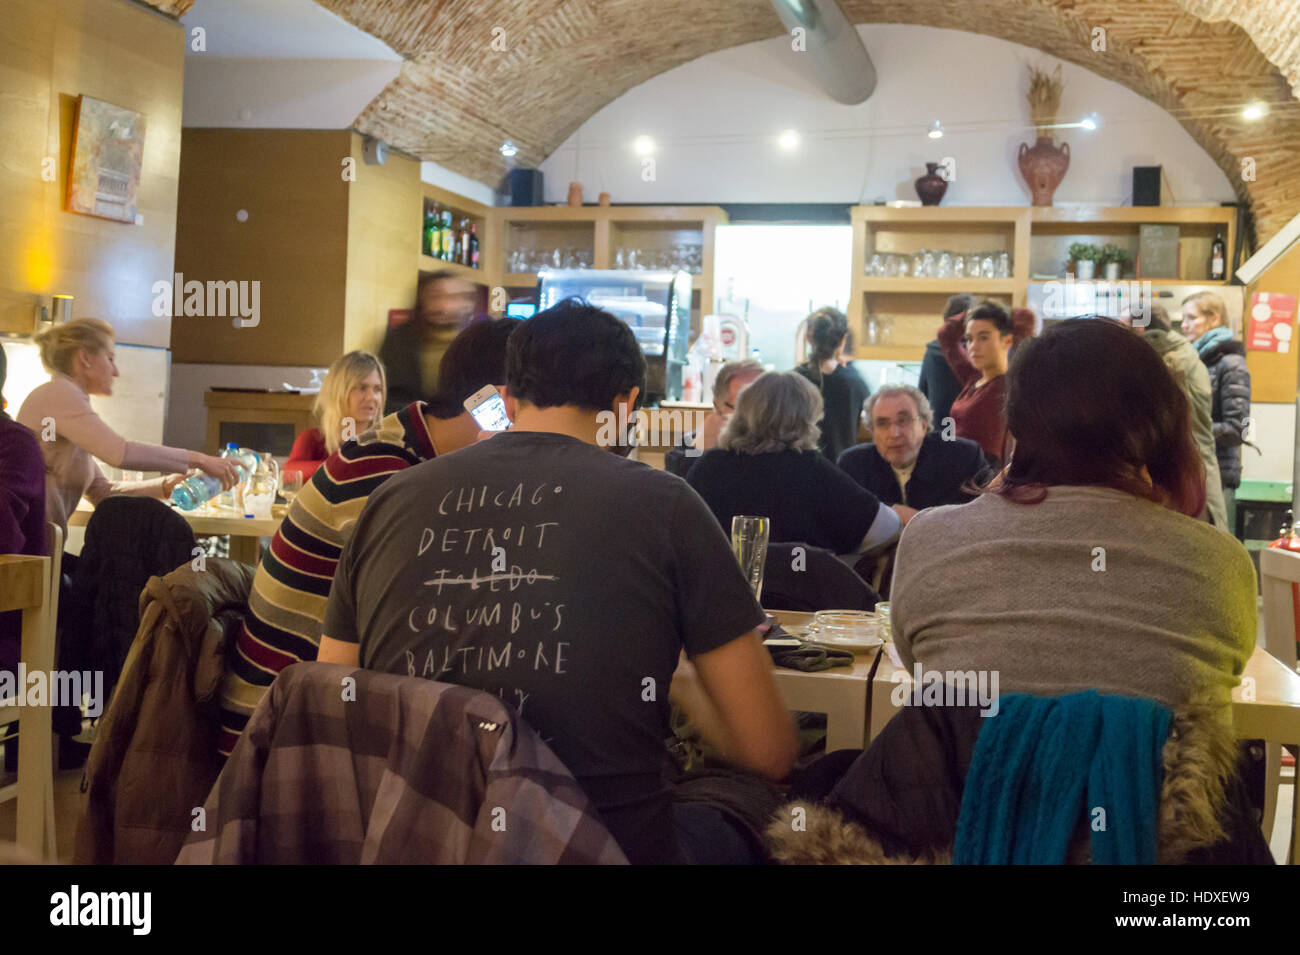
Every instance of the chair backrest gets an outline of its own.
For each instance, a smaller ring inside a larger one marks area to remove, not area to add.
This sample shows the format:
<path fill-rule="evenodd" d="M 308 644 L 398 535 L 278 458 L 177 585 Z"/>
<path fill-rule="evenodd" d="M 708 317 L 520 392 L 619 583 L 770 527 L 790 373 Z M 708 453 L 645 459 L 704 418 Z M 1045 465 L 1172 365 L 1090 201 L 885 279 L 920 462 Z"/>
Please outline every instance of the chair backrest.
<path fill-rule="evenodd" d="M 1300 553 L 1276 548 L 1265 548 L 1260 554 L 1261 588 L 1263 602 L 1264 648 L 1294 670 L 1297 663 L 1297 640 L 1300 636 Z"/>
<path fill-rule="evenodd" d="M 769 543 L 765 564 L 762 603 L 769 609 L 812 612 L 826 609 L 873 610 L 879 598 L 873 589 L 850 567 L 841 561 L 831 551 L 800 543 Z"/>

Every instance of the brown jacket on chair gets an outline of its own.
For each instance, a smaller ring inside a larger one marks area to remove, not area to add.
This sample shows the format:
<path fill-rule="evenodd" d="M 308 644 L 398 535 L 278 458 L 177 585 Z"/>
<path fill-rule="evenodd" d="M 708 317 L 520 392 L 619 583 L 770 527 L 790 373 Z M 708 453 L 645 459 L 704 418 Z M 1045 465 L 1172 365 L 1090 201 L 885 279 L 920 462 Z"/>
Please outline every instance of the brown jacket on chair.
<path fill-rule="evenodd" d="M 87 798 L 77 832 L 74 859 L 77 864 L 171 864 L 190 831 L 194 809 L 202 806 L 222 766 L 217 750 L 218 695 L 226 665 L 226 632 L 217 616 L 227 611 L 243 611 L 255 569 L 231 560 L 208 558 L 200 572 L 187 563 L 163 577 L 151 577 L 140 597 L 140 624 L 89 756 L 81 787 Z"/>

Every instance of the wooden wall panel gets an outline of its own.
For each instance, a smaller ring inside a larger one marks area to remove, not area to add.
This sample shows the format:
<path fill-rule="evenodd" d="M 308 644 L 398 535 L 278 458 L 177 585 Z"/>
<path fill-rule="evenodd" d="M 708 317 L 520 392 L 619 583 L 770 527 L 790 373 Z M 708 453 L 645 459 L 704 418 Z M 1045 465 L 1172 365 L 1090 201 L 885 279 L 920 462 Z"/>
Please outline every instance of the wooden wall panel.
<path fill-rule="evenodd" d="M 229 318 L 174 317 L 171 342 L 176 362 L 327 366 L 343 351 L 344 334 L 349 184 L 342 179 L 343 161 L 351 152 L 349 131 L 210 129 L 184 129 L 175 264 L 186 281 L 260 281 L 260 322 L 256 327 L 235 328 Z M 240 209 L 249 213 L 245 222 L 236 219 Z"/>
<path fill-rule="evenodd" d="M 1252 402 L 1294 403 L 1297 393 L 1298 357 L 1300 344 L 1293 336 L 1290 352 L 1284 354 L 1247 350 L 1247 360 L 1252 379 Z M 1300 245 L 1296 245 L 1270 268 L 1248 291 L 1244 310 L 1248 314 L 1253 294 L 1257 292 L 1277 293 L 1300 297 Z M 1243 335 L 1247 334 L 1249 326 L 1244 320 Z"/>
<path fill-rule="evenodd" d="M 346 313 L 343 350 L 363 349 L 377 352 L 385 331 L 389 309 L 408 308 L 413 304 L 420 260 L 423 192 L 418 161 L 391 152 L 385 165 L 365 165 L 363 136 L 351 134 L 352 155 L 355 159 L 356 181 L 348 184 L 347 265 Z"/>
<path fill-rule="evenodd" d="M 152 283 L 170 275 L 174 251 L 185 37 L 180 25 L 123 0 L 6 0 L 0 39 L 0 168 L 4 180 L 0 214 L 0 331 L 30 332 L 37 297 L 64 291 L 75 296 L 74 315 L 100 317 L 113 324 L 122 343 L 166 347 L 169 337 L 169 319 L 152 315 Z M 81 93 L 146 115 L 145 149 L 138 208 L 143 224 L 131 225 L 64 211 L 76 99 Z M 55 157 L 56 181 L 42 179 L 42 159 Z"/>

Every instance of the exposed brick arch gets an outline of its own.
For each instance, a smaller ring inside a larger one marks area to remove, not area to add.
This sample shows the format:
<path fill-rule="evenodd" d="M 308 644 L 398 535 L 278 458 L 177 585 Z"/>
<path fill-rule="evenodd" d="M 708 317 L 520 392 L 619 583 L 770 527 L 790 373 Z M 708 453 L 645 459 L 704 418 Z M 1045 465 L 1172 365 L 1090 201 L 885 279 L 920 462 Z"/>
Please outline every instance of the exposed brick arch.
<path fill-rule="evenodd" d="M 484 182 L 497 182 L 506 167 L 496 148 L 507 138 L 519 145 L 519 163 L 536 166 L 590 116 L 633 86 L 713 51 L 780 35 L 782 26 L 766 0 L 423 0 L 318 0 L 320 4 L 387 43 L 406 58 L 401 74 L 358 116 L 357 127 L 402 149 Z M 1255 218 L 1259 239 L 1267 239 L 1300 209 L 1300 0 L 907 0 L 841 0 L 854 23 L 907 23 L 978 32 L 1034 47 L 1124 85 L 1171 112 L 1226 173 Z M 1225 105 L 1257 99 L 1284 104 L 1262 122 L 1244 123 L 1236 112 L 1208 114 Z M 190 0 L 149 0 L 168 12 L 183 12 Z M 1246 156 L 1255 160 L 1256 181 L 1243 182 L 1240 164 Z M 1092 51 L 1092 30 L 1106 30 L 1106 53 Z M 506 51 L 492 50 L 493 29 L 503 31 Z"/>

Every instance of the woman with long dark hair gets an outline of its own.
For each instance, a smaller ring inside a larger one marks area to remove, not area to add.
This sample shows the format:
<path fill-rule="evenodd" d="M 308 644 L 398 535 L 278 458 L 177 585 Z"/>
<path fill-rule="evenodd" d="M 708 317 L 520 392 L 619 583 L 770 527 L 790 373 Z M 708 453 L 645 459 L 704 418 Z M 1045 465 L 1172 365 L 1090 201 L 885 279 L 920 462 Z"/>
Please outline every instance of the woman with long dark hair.
<path fill-rule="evenodd" d="M 1172 706 L 1202 697 L 1226 704 L 1256 642 L 1255 570 L 1241 543 L 1197 519 L 1205 503 L 1205 470 L 1190 432 L 1188 402 L 1154 351 L 1114 321 L 1069 320 L 1019 347 L 1006 376 L 1008 429 L 1015 445 L 1008 465 L 986 494 L 966 505 L 925 510 L 910 521 L 899 544 L 892 594 L 896 646 L 908 668 L 998 672 L 1000 691 L 1055 695 L 1083 689 L 1153 698 Z"/>
<path fill-rule="evenodd" d="M 870 389 L 850 362 L 840 360 L 849 336 L 848 319 L 837 308 L 823 307 L 813 312 L 806 320 L 807 352 L 806 361 L 794 369 L 818 389 L 824 404 L 824 415 L 820 422 L 819 449 L 834 463 L 844 450 L 858 443 L 858 428 L 864 402 L 870 394 Z"/>

